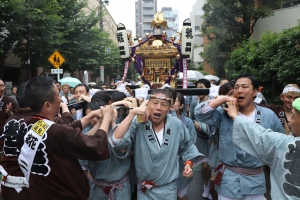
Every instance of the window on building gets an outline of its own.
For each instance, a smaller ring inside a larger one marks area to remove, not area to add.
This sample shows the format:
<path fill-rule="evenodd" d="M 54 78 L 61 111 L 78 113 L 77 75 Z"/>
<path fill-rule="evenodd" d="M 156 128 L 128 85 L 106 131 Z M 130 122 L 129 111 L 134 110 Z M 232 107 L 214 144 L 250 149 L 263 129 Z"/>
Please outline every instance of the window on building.
<path fill-rule="evenodd" d="M 164 15 L 164 17 L 172 17 L 172 11 L 163 11 Z"/>
<path fill-rule="evenodd" d="M 200 30 L 200 26 L 195 26 L 195 31 L 199 31 Z"/>
<path fill-rule="evenodd" d="M 149 19 L 149 18 L 152 19 L 153 17 L 153 15 L 143 15 L 143 17 Z"/>
<path fill-rule="evenodd" d="M 168 27 L 173 28 L 174 27 L 174 23 L 171 21 L 168 22 Z"/>
<path fill-rule="evenodd" d="M 143 3 L 153 3 L 153 0 L 143 0 Z"/>
<path fill-rule="evenodd" d="M 148 11 L 153 11 L 155 9 L 152 7 L 143 7 L 143 10 Z"/>

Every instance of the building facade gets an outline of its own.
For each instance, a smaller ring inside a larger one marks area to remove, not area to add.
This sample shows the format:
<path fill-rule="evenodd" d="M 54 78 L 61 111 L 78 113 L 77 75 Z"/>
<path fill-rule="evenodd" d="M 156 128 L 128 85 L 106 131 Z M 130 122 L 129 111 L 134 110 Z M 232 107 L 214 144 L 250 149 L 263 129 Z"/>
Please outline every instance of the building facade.
<path fill-rule="evenodd" d="M 136 36 L 143 38 L 145 38 L 145 34 L 148 33 L 153 34 L 153 30 L 154 29 L 150 28 L 150 21 L 151 23 L 155 13 L 157 13 L 157 0 L 139 0 L 135 2 L 135 16 L 136 32 Z"/>
<path fill-rule="evenodd" d="M 172 10 L 172 7 L 162 7 L 161 12 L 163 12 L 165 20 L 167 20 L 168 25 L 169 29 L 167 30 L 165 30 L 168 37 L 174 36 L 177 37 L 177 30 L 179 33 L 178 27 L 179 29 L 179 11 L 177 10 Z"/>
<path fill-rule="evenodd" d="M 278 33 L 285 29 L 287 29 L 298 25 L 298 21 L 300 20 L 300 0 L 287 0 L 282 4 L 281 8 L 274 10 L 274 15 L 263 19 L 259 19 L 255 25 L 254 28 L 253 35 L 252 37 L 259 40 L 261 35 L 262 34 L 266 31 L 276 32 Z"/>
<path fill-rule="evenodd" d="M 207 2 L 207 0 L 198 0 L 193 6 L 192 12 L 191 12 L 189 17 L 191 21 L 193 34 L 193 40 L 192 61 L 193 61 L 196 68 L 201 66 L 202 64 L 203 66 L 203 70 L 209 73 L 210 74 L 215 74 L 214 69 L 210 68 L 209 66 L 200 55 L 200 53 L 204 51 L 204 45 L 205 47 L 208 43 L 208 38 L 204 37 L 201 31 L 201 27 L 204 21 L 203 17 L 204 13 L 205 12 L 201 9 Z"/>
<path fill-rule="evenodd" d="M 117 44 L 117 40 L 116 36 L 117 26 L 116 22 L 114 20 L 107 9 L 106 6 L 108 6 L 108 1 L 100 0 L 88 0 L 89 6 L 89 8 L 94 9 L 98 7 L 99 5 L 99 12 L 103 12 L 103 18 L 99 23 L 100 28 L 109 34 L 109 39 L 113 40 L 115 43 L 116 44 Z"/>
<path fill-rule="evenodd" d="M 252 37 L 259 40 L 261 35 L 266 31 L 277 32 L 281 32 L 282 30 L 290 28 L 298 25 L 298 21 L 300 20 L 300 0 L 285 0 L 280 7 L 274 10 L 274 15 L 263 19 L 259 19 L 255 25 Z M 194 38 L 193 39 L 193 43 L 194 47 L 193 50 L 192 59 L 196 67 L 203 64 L 203 70 L 211 74 L 214 74 L 214 70 L 207 64 L 199 54 L 204 51 L 204 46 L 208 45 L 208 41 L 206 37 L 203 37 L 201 31 L 201 27 L 204 21 L 202 17 L 204 15 L 204 11 L 202 9 L 203 5 L 208 2 L 205 0 L 199 0 L 193 5 L 193 9 L 190 14 L 190 18 L 192 25 Z"/>

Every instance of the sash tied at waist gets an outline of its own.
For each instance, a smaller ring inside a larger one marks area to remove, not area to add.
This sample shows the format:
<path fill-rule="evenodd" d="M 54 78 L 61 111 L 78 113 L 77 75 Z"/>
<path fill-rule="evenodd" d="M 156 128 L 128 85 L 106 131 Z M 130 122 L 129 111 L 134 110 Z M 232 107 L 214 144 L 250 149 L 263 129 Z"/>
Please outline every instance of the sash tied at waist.
<path fill-rule="evenodd" d="M 129 175 L 127 173 L 120 181 L 112 182 L 99 181 L 95 179 L 95 178 L 91 176 L 91 180 L 95 185 L 99 187 L 107 194 L 109 194 L 108 196 L 108 200 L 114 200 L 114 194 L 113 196 L 114 189 L 122 190 L 123 188 L 123 183 L 124 183 L 129 179 Z"/>
<path fill-rule="evenodd" d="M 137 181 L 140 186 L 141 191 L 144 193 L 146 193 L 146 189 L 151 190 L 154 186 L 158 186 L 152 181 L 146 181 L 140 182 L 138 179 Z"/>
<path fill-rule="evenodd" d="M 244 168 L 232 166 L 227 165 L 223 163 L 221 163 L 214 171 L 214 173 L 210 179 L 210 181 L 212 181 L 217 185 L 219 186 L 220 185 L 225 168 L 226 168 L 238 174 L 244 175 L 247 176 L 253 176 L 258 175 L 264 173 L 263 168 L 264 167 L 252 168 Z"/>
<path fill-rule="evenodd" d="M 232 166 L 227 165 L 223 163 L 226 167 L 227 168 L 232 171 L 236 173 L 241 174 L 247 176 L 251 176 L 258 175 L 264 173 L 263 168 L 264 167 L 252 168 L 244 168 Z"/>
<path fill-rule="evenodd" d="M 29 188 L 29 184 L 26 179 L 25 177 L 16 176 L 12 176 L 8 174 L 6 170 L 0 165 L 0 171 L 2 175 L 2 177 L 1 184 L 7 187 L 13 188 L 19 193 L 22 189 L 24 187 Z"/>

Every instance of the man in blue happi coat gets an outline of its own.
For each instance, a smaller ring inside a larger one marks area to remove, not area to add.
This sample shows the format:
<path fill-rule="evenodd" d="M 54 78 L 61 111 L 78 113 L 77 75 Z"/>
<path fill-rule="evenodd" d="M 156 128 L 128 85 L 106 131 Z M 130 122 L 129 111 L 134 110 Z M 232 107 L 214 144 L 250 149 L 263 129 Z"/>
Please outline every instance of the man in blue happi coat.
<path fill-rule="evenodd" d="M 254 100 L 258 91 L 259 84 L 255 77 L 245 74 L 241 74 L 235 79 L 233 97 L 223 96 L 219 96 L 218 98 L 199 104 L 195 109 L 195 115 L 196 119 L 211 126 L 216 126 L 219 130 L 219 157 L 222 164 L 221 171 L 223 172 L 223 176 L 218 176 L 215 182 L 217 182 L 215 188 L 218 193 L 219 200 L 251 200 L 263 200 L 266 191 L 265 178 L 263 169 L 264 163 L 259 159 L 248 154 L 241 149 L 234 146 L 232 141 L 233 127 L 233 121 L 224 110 L 215 108 L 229 101 L 236 101 L 238 105 L 238 115 L 249 121 L 254 122 L 265 128 L 269 128 L 274 131 L 284 133 L 283 127 L 275 114 L 272 110 L 255 105 Z"/>
<path fill-rule="evenodd" d="M 120 158 L 127 157 L 132 149 L 134 156 L 138 186 L 138 200 L 162 199 L 177 200 L 177 179 L 179 171 L 179 156 L 185 164 L 183 175 L 188 178 L 193 175 L 192 167 L 200 163 L 204 156 L 198 151 L 190 137 L 189 132 L 181 120 L 168 114 L 172 105 L 172 98 L 168 90 L 164 89 L 157 89 L 152 92 L 148 105 L 132 109 L 128 115 L 109 135 L 109 140 L 113 148 L 114 153 Z M 141 114 L 150 117 L 142 122 L 138 122 L 135 115 Z"/>

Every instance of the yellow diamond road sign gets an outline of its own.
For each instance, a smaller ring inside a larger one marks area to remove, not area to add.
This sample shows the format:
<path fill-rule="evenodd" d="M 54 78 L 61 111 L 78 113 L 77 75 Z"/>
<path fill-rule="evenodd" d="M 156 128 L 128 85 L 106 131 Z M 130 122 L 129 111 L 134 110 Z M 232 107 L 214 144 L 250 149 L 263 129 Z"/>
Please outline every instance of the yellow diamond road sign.
<path fill-rule="evenodd" d="M 55 51 L 48 59 L 48 60 L 55 68 L 59 68 L 65 61 L 65 60 L 61 54 L 57 51 Z"/>

